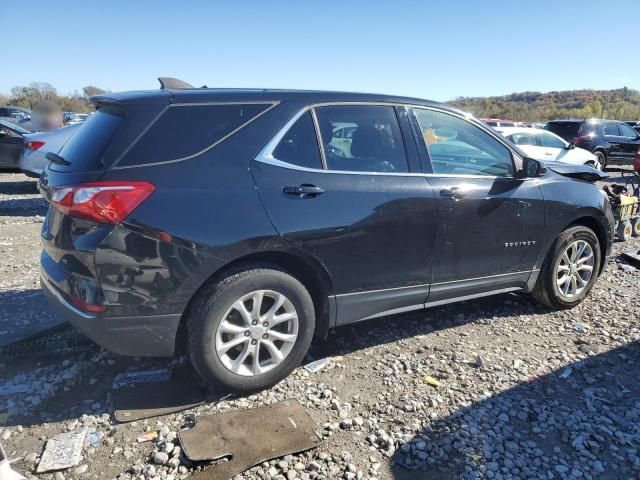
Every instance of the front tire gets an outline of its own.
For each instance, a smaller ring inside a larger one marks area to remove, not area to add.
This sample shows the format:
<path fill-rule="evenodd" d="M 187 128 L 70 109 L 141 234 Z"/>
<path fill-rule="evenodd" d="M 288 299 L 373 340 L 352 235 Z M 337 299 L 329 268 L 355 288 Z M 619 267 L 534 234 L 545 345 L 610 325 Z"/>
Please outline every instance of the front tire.
<path fill-rule="evenodd" d="M 591 229 L 581 226 L 575 226 L 562 232 L 549 251 L 540 272 L 535 286 L 532 295 L 537 302 L 557 310 L 572 308 L 582 302 L 591 290 L 599 273 L 601 254 L 601 248 L 597 237 Z"/>
<path fill-rule="evenodd" d="M 607 163 L 606 155 L 602 152 L 600 151 L 596 151 L 592 153 L 597 157 L 598 162 L 600 166 L 600 170 L 604 171 Z"/>
<path fill-rule="evenodd" d="M 188 320 L 188 345 L 190 358 L 196 370 L 207 384 L 216 389 L 242 393 L 252 392 L 268 388 L 288 376 L 301 362 L 311 343 L 315 326 L 315 316 L 313 303 L 310 294 L 298 280 L 285 272 L 273 268 L 256 266 L 243 269 L 230 274 L 201 295 Z"/>

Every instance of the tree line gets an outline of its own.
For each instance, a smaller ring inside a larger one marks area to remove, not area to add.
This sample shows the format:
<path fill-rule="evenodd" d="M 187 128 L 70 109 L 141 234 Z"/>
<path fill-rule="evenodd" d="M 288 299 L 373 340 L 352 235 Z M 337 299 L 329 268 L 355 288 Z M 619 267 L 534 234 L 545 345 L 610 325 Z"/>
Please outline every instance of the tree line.
<path fill-rule="evenodd" d="M 559 118 L 603 118 L 625 120 L 640 120 L 640 92 L 625 87 L 620 89 L 606 90 L 582 90 L 554 91 L 545 93 L 537 92 L 529 92 L 515 93 L 503 96 L 485 97 L 459 97 L 448 103 L 465 111 L 469 111 L 480 118 L 498 118 L 516 121 L 547 121 Z"/>
<path fill-rule="evenodd" d="M 46 82 L 33 82 L 25 86 L 15 86 L 11 88 L 9 95 L 0 94 L 0 105 L 8 104 L 25 108 L 31 109 L 37 104 L 46 101 L 50 101 L 58 104 L 63 111 L 70 111 L 78 113 L 87 113 L 93 111 L 94 107 L 89 100 L 91 96 L 104 93 L 107 91 L 95 86 L 87 86 L 83 88 L 81 92 L 76 91 L 70 94 L 65 95 L 59 94 L 55 87 Z"/>

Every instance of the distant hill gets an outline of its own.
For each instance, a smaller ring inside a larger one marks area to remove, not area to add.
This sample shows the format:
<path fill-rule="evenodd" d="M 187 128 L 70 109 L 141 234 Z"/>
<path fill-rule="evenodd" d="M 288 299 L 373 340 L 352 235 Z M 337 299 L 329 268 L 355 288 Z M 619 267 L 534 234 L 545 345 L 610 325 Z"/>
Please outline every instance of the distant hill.
<path fill-rule="evenodd" d="M 584 90 L 554 91 L 545 93 L 535 92 L 514 93 L 509 95 L 492 97 L 460 97 L 447 103 L 465 111 L 471 112 L 479 118 L 499 118 L 517 121 L 546 121 L 558 118 L 602 118 L 632 120 L 640 120 L 640 92 L 625 87 L 620 89 L 610 90 Z"/>

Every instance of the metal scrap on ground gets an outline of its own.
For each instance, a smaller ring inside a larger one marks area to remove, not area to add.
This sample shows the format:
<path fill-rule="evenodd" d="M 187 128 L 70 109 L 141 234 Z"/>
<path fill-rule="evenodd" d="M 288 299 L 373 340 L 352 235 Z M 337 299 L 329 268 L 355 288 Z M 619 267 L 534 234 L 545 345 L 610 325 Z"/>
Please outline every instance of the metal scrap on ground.
<path fill-rule="evenodd" d="M 319 439 L 314 430 L 315 425 L 312 418 L 297 400 L 288 400 L 264 407 L 228 412 L 196 418 L 196 426 L 190 430 L 182 431 L 178 435 L 186 456 L 193 461 L 216 460 L 229 457 L 229 461 L 219 463 L 190 477 L 195 480 L 226 480 L 261 462 L 311 449 L 319 445 Z"/>
<path fill-rule="evenodd" d="M 40 473 L 65 469 L 78 465 L 82 458 L 82 451 L 87 433 L 87 428 L 81 428 L 73 431 L 59 434 L 48 440 L 36 472 Z"/>
<path fill-rule="evenodd" d="M 329 358 L 322 358 L 324 359 L 317 360 L 304 365 L 304 369 L 311 373 L 315 373 L 330 365 L 331 363 L 331 359 Z"/>

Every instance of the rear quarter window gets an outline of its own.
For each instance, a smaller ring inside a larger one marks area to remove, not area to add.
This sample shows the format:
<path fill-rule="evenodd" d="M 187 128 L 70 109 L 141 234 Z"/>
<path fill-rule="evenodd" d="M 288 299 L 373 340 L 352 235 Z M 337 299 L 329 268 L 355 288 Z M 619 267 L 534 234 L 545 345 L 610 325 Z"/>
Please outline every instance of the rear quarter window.
<path fill-rule="evenodd" d="M 181 160 L 203 152 L 271 107 L 272 103 L 252 104 L 181 105 L 170 106 L 153 124 L 125 155 L 117 166 L 136 165 Z"/>

